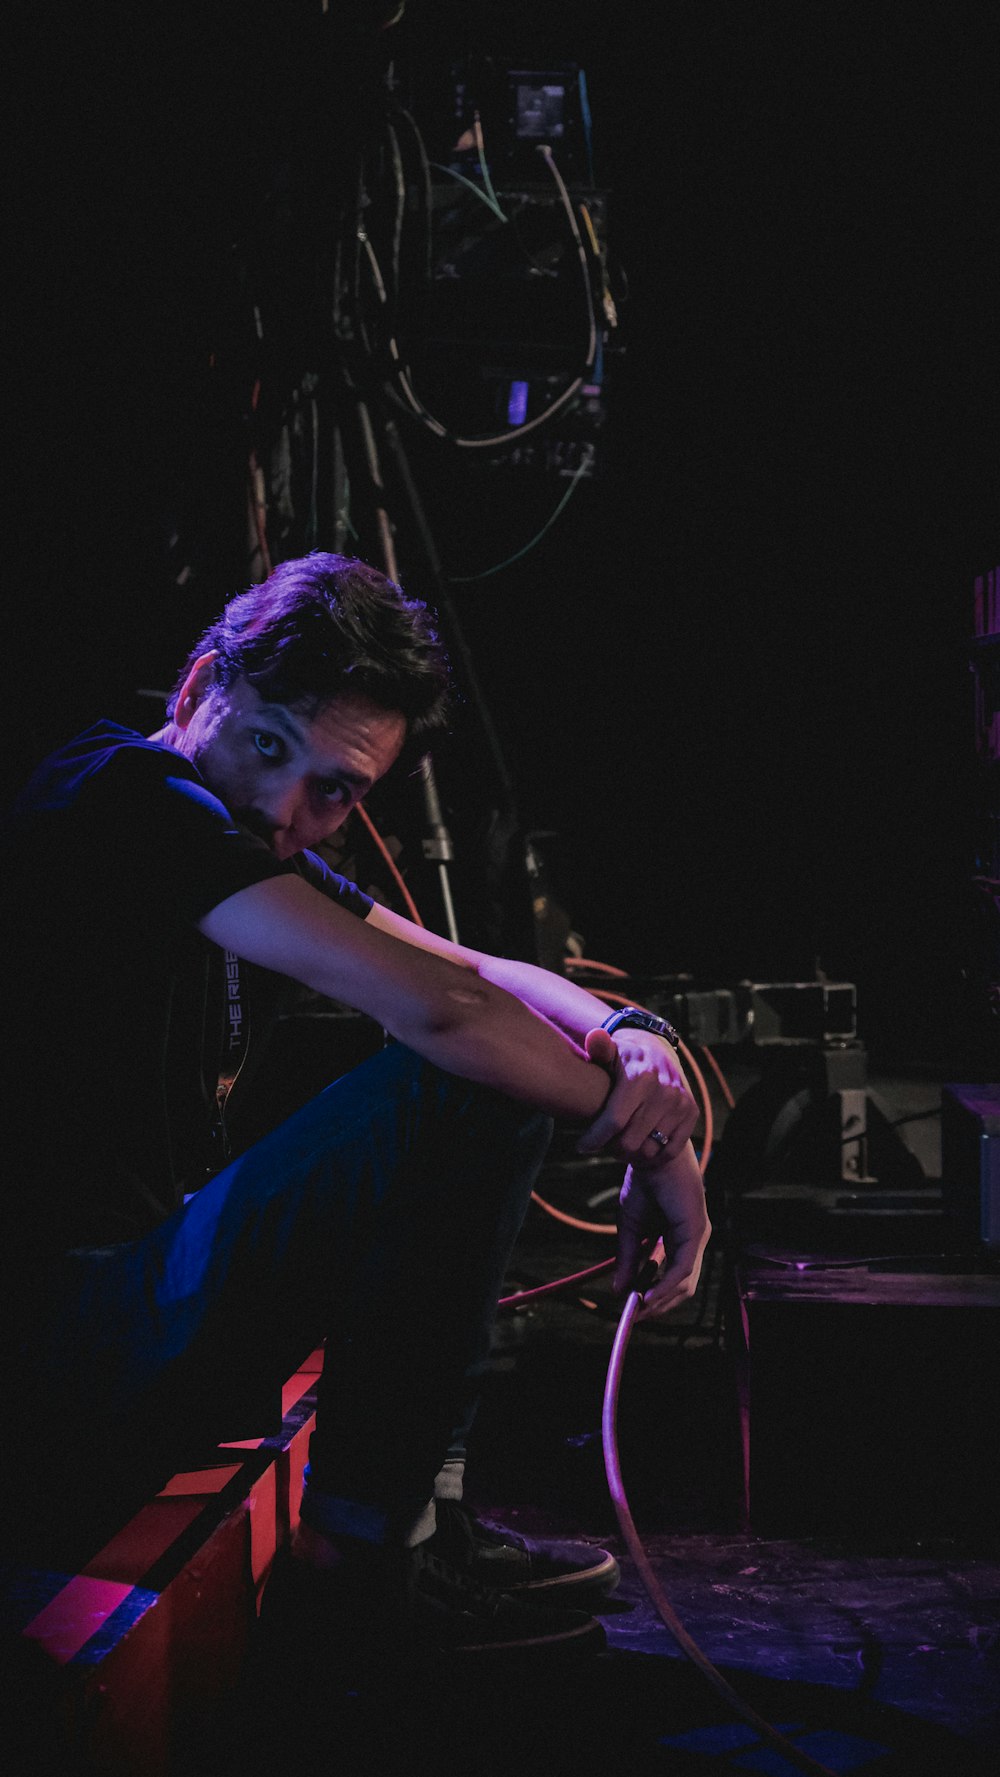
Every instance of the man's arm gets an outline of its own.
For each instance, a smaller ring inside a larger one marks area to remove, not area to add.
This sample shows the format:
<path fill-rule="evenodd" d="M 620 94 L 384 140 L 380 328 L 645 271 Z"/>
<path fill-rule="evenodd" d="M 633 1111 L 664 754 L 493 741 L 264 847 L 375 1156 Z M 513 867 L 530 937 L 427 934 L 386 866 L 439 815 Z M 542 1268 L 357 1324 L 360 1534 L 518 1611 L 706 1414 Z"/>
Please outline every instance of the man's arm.
<path fill-rule="evenodd" d="M 499 958 L 461 946 L 425 929 L 376 903 L 366 921 L 407 943 L 462 963 L 518 999 L 555 1025 L 612 1076 L 613 1089 L 599 1115 L 576 1144 L 580 1153 L 595 1153 L 609 1149 L 625 1161 L 668 1161 L 680 1156 L 696 1124 L 698 1114 L 673 1047 L 652 1033 L 626 1028 L 611 1036 L 599 1028 L 609 1009 L 601 1000 L 565 977 L 519 959 Z M 666 1146 L 648 1139 L 653 1128 L 669 1137 Z"/>
<path fill-rule="evenodd" d="M 295 876 L 280 876 L 241 890 L 203 916 L 198 928 L 217 945 L 370 1015 L 398 1040 L 447 1071 L 475 1080 L 560 1117 L 588 1123 L 597 1115 L 609 1093 L 609 1076 L 570 1037 L 515 996 L 478 974 L 467 961 L 401 941 L 371 918 L 362 921 Z"/>
<path fill-rule="evenodd" d="M 623 1027 L 612 1036 L 599 1027 L 607 1011 L 603 1002 L 566 978 L 521 960 L 497 958 L 453 944 L 375 903 L 368 920 L 410 944 L 454 958 L 523 1001 L 562 1030 L 612 1076 L 612 1088 L 601 1110 L 577 1143 L 579 1152 L 609 1151 L 630 1162 L 620 1200 L 614 1286 L 621 1295 L 635 1287 L 645 1263 L 646 1239 L 662 1236 L 666 1252 L 654 1282 L 644 1291 L 641 1318 L 663 1315 L 694 1295 L 711 1230 L 699 1166 L 690 1141 L 698 1116 L 673 1047 L 652 1033 Z M 648 1140 L 652 1128 L 670 1135 L 666 1145 Z"/>
<path fill-rule="evenodd" d="M 599 1025 L 608 1010 L 599 999 L 565 977 L 533 964 L 519 960 L 493 956 L 452 942 L 375 902 L 366 923 L 385 931 L 405 942 L 462 963 L 528 1004 L 581 1044 L 588 1031 Z"/>
<path fill-rule="evenodd" d="M 605 1147 L 629 1160 L 635 1198 L 630 1225 L 663 1234 L 668 1255 L 663 1276 L 648 1297 L 649 1312 L 664 1312 L 694 1290 L 709 1229 L 699 1171 L 688 1138 L 698 1115 L 667 1044 L 647 1033 L 628 1031 L 622 1045 L 594 1025 L 605 1011 L 601 1001 L 547 971 L 465 950 L 376 906 L 363 922 L 295 876 L 282 876 L 242 889 L 201 919 L 198 929 L 221 947 L 367 1013 L 399 1040 L 443 1069 L 490 1086 L 558 1117 L 589 1124 L 584 1140 L 591 1152 Z M 616 1281 L 623 1290 L 632 1284 L 641 1264 L 641 1248 L 623 1224 Z M 667 1148 L 648 1139 L 653 1128 L 671 1132 Z"/>

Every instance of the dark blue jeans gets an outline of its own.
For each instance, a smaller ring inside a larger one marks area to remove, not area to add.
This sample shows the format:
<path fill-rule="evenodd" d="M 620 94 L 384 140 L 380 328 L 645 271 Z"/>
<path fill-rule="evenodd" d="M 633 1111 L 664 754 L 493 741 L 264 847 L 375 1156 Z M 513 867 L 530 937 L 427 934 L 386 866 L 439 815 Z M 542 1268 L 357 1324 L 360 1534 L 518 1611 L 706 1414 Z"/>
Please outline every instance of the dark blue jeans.
<path fill-rule="evenodd" d="M 365 1534 L 394 1533 L 424 1505 L 456 1431 L 469 1422 L 504 1273 L 552 1132 L 547 1118 L 488 1089 L 445 1075 L 401 1046 L 390 1046 L 332 1085 L 234 1162 L 153 1233 L 134 1243 L 73 1254 L 30 1300 L 19 1329 L 22 1425 L 41 1408 L 50 1446 L 45 1469 L 58 1488 L 74 1488 L 90 1451 L 105 1465 L 111 1459 L 176 1465 L 201 1440 L 250 1436 L 255 1428 L 238 1422 L 249 1396 L 267 1397 L 317 1343 L 327 1340 L 310 1455 L 311 1483 L 326 1496 L 359 1511 Z"/>

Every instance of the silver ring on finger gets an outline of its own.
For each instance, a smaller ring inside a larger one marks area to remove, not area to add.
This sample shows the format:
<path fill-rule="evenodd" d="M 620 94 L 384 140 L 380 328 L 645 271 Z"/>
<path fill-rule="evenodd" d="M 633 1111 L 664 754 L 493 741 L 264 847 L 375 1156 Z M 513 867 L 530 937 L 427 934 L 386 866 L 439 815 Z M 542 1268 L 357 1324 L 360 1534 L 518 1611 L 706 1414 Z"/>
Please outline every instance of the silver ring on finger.
<path fill-rule="evenodd" d="M 660 1129 L 656 1128 L 650 1132 L 649 1138 L 660 1146 L 664 1147 L 669 1144 L 669 1137 L 663 1133 Z"/>

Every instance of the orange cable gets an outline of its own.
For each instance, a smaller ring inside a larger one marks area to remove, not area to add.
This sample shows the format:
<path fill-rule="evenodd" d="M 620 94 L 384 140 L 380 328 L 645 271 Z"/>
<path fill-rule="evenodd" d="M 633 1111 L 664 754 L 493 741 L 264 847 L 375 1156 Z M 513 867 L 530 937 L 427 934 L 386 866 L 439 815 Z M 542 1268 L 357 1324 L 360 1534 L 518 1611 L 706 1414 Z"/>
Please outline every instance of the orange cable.
<path fill-rule="evenodd" d="M 388 867 L 413 921 L 418 927 L 425 928 L 425 924 L 398 868 L 389 850 L 364 807 L 359 802 L 354 811 L 359 816 L 369 835 Z"/>
<path fill-rule="evenodd" d="M 616 1223 L 596 1223 L 583 1220 L 558 1209 L 536 1192 L 532 1191 L 531 1200 L 552 1218 L 578 1231 L 602 1235 L 613 1236 L 618 1232 Z"/>
<path fill-rule="evenodd" d="M 613 1267 L 615 1261 L 612 1257 L 577 1272 L 528 1289 L 518 1291 L 499 1299 L 498 1307 L 503 1308 L 520 1306 L 528 1302 L 604 1273 Z"/>
<path fill-rule="evenodd" d="M 735 1098 L 716 1058 L 707 1045 L 699 1044 L 701 1051 L 713 1072 L 717 1080 L 724 1099 L 729 1109 L 735 1109 Z"/>
<path fill-rule="evenodd" d="M 628 979 L 628 972 L 613 965 L 590 958 L 579 958 L 568 954 L 564 959 L 564 966 L 568 972 L 588 970 L 622 979 Z M 717 1060 L 706 1044 L 698 1044 L 716 1079 L 725 1102 L 730 1109 L 735 1108 L 735 1099 L 727 1081 Z M 622 1000 L 622 1005 L 634 1002 Z M 599 997 L 608 997 L 602 993 Z"/>

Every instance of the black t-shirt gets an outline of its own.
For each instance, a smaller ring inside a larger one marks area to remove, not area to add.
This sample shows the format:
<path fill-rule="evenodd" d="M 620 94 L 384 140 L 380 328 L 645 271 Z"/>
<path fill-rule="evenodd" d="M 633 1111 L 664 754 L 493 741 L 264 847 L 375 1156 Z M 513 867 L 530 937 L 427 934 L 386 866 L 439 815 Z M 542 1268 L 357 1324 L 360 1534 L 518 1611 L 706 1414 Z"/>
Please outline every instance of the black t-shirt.
<path fill-rule="evenodd" d="M 233 979 L 237 978 L 238 1061 L 259 1055 L 280 979 L 234 964 L 195 930 L 198 919 L 240 889 L 295 870 L 360 917 L 368 916 L 372 900 L 310 853 L 284 863 L 232 817 L 184 755 L 113 724 L 99 724 L 68 744 L 39 768 L 5 820 L 0 861 L 0 895 L 6 951 L 0 994 L 2 1124 L 5 1155 L 0 1182 L 0 1263 L 3 1269 L 78 1246 L 132 1239 L 162 1220 L 226 1158 L 217 1141 L 217 1082 L 233 1032 Z"/>

